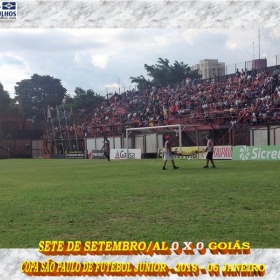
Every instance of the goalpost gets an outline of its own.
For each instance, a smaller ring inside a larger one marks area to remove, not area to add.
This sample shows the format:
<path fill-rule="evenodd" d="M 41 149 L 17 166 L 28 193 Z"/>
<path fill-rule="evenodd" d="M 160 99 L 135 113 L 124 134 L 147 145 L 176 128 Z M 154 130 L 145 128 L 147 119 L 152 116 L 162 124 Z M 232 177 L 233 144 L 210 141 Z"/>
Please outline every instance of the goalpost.
<path fill-rule="evenodd" d="M 147 127 L 131 128 L 127 128 L 126 131 L 126 141 L 127 157 L 128 159 L 128 136 L 129 136 L 131 132 L 136 131 L 143 131 L 164 130 L 166 128 L 176 128 L 176 126 L 179 130 L 179 147 L 181 152 L 182 142 L 182 135 L 181 133 L 182 129 L 182 125 L 180 124 L 176 124 L 178 125 L 173 125 L 159 126 Z"/>
<path fill-rule="evenodd" d="M 146 135 L 147 132 L 148 134 L 152 132 L 157 133 L 160 131 L 161 132 L 166 132 L 170 133 L 171 132 L 170 129 L 175 129 L 177 128 L 179 136 L 179 151 L 182 152 L 182 131 L 183 131 L 185 127 L 197 127 L 197 125 L 187 125 L 178 124 L 174 125 L 157 126 L 149 127 L 145 127 L 131 128 L 127 128 L 126 131 L 126 148 L 127 152 L 126 154 L 128 159 L 128 138 L 131 132 L 136 131 L 142 132 L 141 131 Z"/>

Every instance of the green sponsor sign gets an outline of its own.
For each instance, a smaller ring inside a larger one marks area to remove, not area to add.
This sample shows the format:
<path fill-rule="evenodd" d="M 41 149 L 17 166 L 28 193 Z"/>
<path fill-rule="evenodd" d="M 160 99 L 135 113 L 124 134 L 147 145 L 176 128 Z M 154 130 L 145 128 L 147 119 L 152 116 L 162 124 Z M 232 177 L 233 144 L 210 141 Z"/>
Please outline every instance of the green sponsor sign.
<path fill-rule="evenodd" d="M 234 146 L 233 149 L 232 159 L 235 160 L 280 160 L 280 146 Z"/>

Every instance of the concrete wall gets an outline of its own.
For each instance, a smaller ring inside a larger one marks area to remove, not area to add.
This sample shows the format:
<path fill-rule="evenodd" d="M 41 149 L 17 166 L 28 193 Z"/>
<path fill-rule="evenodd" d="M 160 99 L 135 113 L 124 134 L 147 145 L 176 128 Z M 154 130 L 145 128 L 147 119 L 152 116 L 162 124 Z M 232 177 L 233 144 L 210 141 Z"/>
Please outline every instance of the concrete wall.
<path fill-rule="evenodd" d="M 269 142 L 268 131 L 268 127 L 263 127 L 255 129 L 252 128 L 250 132 L 250 145 L 253 146 L 257 146 L 276 145 L 280 145 L 280 127 L 276 126 L 272 126 L 269 128 L 270 132 L 270 144 Z"/>

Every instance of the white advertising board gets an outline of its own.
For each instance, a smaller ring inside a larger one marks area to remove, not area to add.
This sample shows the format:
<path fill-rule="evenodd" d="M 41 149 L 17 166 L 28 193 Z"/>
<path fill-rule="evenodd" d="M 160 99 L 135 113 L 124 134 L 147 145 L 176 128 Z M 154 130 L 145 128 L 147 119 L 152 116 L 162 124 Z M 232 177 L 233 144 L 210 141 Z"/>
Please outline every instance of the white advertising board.
<path fill-rule="evenodd" d="M 141 159 L 141 149 L 128 149 L 128 152 L 127 149 L 111 149 L 110 152 L 110 158 L 111 160 L 120 159 L 127 159 L 127 151 L 128 153 L 128 158 L 131 159 Z"/>

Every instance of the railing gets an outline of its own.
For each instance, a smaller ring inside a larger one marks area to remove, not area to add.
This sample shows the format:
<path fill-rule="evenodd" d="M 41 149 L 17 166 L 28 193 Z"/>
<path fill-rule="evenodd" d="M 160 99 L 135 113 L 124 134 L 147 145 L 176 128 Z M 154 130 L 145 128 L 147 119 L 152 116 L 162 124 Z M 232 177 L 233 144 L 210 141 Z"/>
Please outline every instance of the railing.
<path fill-rule="evenodd" d="M 237 69 L 241 72 L 241 70 L 246 68 L 248 71 L 253 70 L 253 61 L 258 59 L 253 59 L 255 60 L 237 63 L 224 66 L 226 67 L 225 71 L 226 75 L 228 75 L 236 73 Z M 264 57 L 260 59 L 266 59 L 266 67 L 271 67 L 278 66 L 280 62 L 280 55 L 272 55 L 274 56 Z"/>
<path fill-rule="evenodd" d="M 169 124 L 177 124 L 202 125 L 224 125 L 229 126 L 232 119 L 237 120 L 236 127 L 239 127 L 246 123 L 252 125 L 259 125 L 276 123 L 280 121 L 280 108 L 269 109 L 270 113 L 264 118 L 260 110 L 251 110 L 245 111 L 249 114 L 242 116 L 241 117 L 240 112 L 244 111 L 244 108 L 235 108 L 234 111 L 230 111 L 230 109 L 222 109 L 218 110 L 212 109 L 208 110 L 203 113 L 198 113 L 178 115 L 172 116 L 170 113 L 168 120 Z M 135 122 L 120 122 L 120 121 L 112 123 L 99 123 L 89 124 L 86 129 L 87 133 L 87 136 L 102 135 L 110 133 L 118 134 L 124 133 L 125 129 L 126 128 L 148 126 L 159 126 L 168 124 L 167 121 L 159 120 L 154 120 L 150 121 L 145 121 L 143 125 L 139 125 L 139 121 Z M 84 132 L 81 128 L 76 128 L 76 134 L 73 128 L 72 132 L 68 130 L 68 133 L 71 138 L 75 138 L 76 137 L 81 138 L 85 137 Z M 256 112 L 256 117 L 257 121 L 254 123 L 252 119 L 252 111 Z M 56 131 L 55 135 L 55 139 L 60 139 L 60 133 Z M 63 128 L 63 134 L 65 139 L 67 130 Z M 53 135 L 51 132 L 50 136 L 52 139 Z M 216 116 L 217 113 L 221 116 Z"/>

